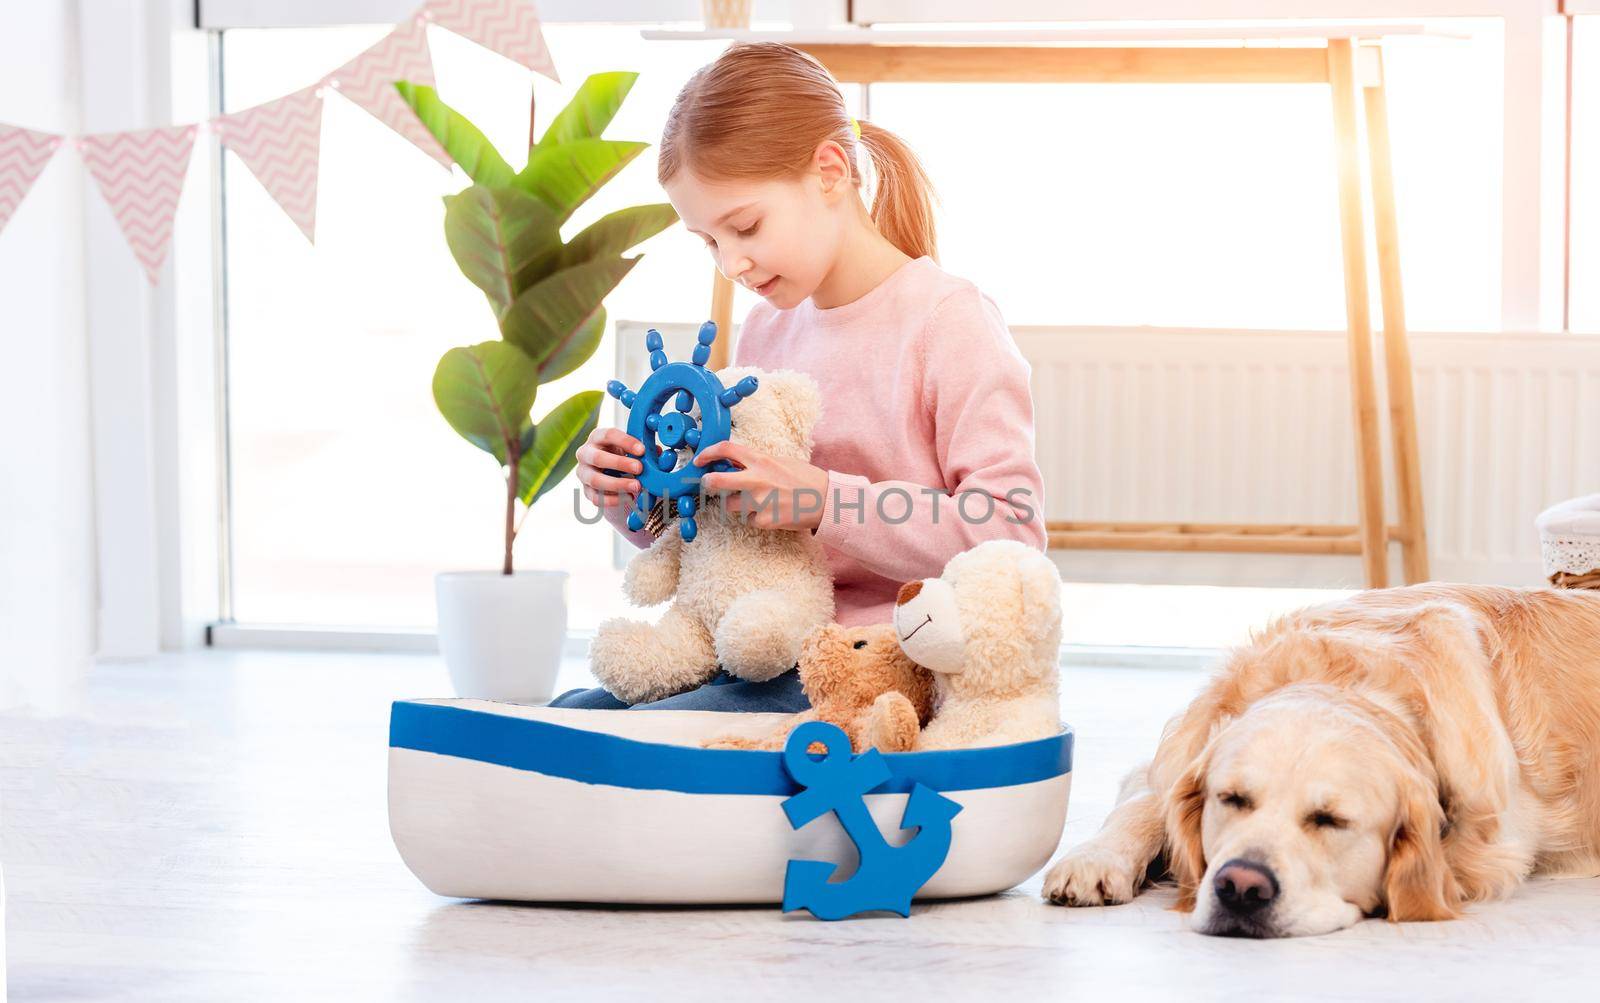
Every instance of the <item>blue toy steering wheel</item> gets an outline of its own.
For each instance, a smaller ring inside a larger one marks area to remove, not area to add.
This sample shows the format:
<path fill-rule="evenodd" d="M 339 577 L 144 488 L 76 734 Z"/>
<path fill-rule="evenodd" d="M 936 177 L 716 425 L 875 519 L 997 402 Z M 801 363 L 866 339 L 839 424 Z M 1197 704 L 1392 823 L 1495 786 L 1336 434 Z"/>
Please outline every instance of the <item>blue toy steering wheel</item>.
<path fill-rule="evenodd" d="M 639 531 L 658 500 L 663 499 L 675 507 L 683 540 L 690 543 L 697 534 L 696 514 L 701 476 L 710 470 L 725 471 L 735 468 L 725 460 L 702 467 L 693 458 L 703 448 L 728 439 L 731 431 L 731 408 L 758 390 L 758 379 L 747 375 L 734 386 L 725 389 L 717 375 L 705 368 L 718 328 L 710 321 L 701 325 L 691 362 L 668 362 L 659 331 L 647 330 L 646 342 L 653 371 L 636 393 L 617 380 L 609 381 L 606 390 L 630 410 L 627 433 L 645 445 L 639 482 L 642 490 L 626 522 L 630 530 Z M 680 449 L 688 451 L 687 461 L 679 467 Z M 698 404 L 699 423 L 690 411 Z M 675 398 L 674 410 L 663 410 Z"/>

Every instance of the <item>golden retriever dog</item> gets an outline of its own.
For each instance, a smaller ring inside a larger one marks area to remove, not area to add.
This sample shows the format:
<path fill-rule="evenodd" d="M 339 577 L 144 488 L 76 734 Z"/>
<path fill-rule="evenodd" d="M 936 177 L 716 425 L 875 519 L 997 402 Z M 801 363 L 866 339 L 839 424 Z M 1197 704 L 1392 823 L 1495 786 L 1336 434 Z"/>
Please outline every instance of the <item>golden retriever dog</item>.
<path fill-rule="evenodd" d="M 1432 584 L 1367 592 L 1284 616 L 1232 653 L 1195 701 L 1167 725 L 1153 761 L 1127 778 L 1117 806 L 1098 835 L 1062 856 L 1047 873 L 1043 891 L 1050 903 L 1087 907 L 1126 902 L 1151 878 L 1171 875 L 1193 928 L 1205 934 L 1257 937 L 1314 935 L 1341 929 L 1375 914 L 1397 921 L 1452 919 L 1468 903 L 1504 898 L 1531 872 L 1600 874 L 1600 592 Z"/>

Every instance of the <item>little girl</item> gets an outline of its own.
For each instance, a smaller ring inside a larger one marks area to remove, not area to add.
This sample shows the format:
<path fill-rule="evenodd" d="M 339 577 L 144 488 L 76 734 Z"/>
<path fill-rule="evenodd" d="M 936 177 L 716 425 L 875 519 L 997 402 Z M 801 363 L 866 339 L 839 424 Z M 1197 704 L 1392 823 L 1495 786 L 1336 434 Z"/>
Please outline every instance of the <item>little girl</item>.
<path fill-rule="evenodd" d="M 938 575 L 949 558 L 986 540 L 1009 537 L 1045 548 L 1041 475 L 1035 460 L 1030 373 L 995 305 L 972 284 L 938 267 L 928 178 L 907 145 L 885 129 L 850 118 L 834 78 L 812 58 L 784 44 L 735 45 L 688 81 L 670 112 L 660 147 L 658 176 L 685 225 L 703 240 L 722 274 L 763 296 L 746 317 L 735 348 L 735 365 L 804 371 L 817 382 L 824 403 L 810 463 L 774 457 L 726 441 L 699 452 L 696 462 L 729 459 L 739 470 L 704 475 L 703 492 L 726 497 L 725 506 L 773 532 L 811 532 L 822 543 L 835 581 L 836 620 L 849 626 L 889 622 L 900 583 Z M 626 516 L 641 485 L 604 469 L 639 474 L 643 444 L 618 428 L 597 428 L 577 453 L 577 476 L 586 495 L 632 543 L 648 548 L 655 536 L 626 529 Z M 721 677 L 702 688 L 639 708 L 799 712 L 808 706 L 794 670 L 764 683 Z M 620 708 L 627 706 L 600 689 L 570 691 L 553 701 L 556 706 Z M 864 160 L 869 158 L 875 181 L 870 214 L 862 196 Z"/>

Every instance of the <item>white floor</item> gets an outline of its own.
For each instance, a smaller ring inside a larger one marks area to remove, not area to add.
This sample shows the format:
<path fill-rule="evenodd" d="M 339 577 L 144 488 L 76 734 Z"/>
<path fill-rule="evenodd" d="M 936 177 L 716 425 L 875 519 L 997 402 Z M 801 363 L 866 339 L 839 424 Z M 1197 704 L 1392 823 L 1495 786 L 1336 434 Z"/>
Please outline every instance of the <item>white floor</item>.
<path fill-rule="evenodd" d="M 1037 876 L 1008 895 L 917 907 L 908 921 L 891 916 L 825 924 L 770 908 L 613 910 L 470 903 L 436 898 L 409 876 L 390 844 L 384 812 L 388 701 L 448 692 L 441 667 L 426 656 L 207 652 L 96 669 L 83 717 L 47 720 L 11 715 L 0 719 L 0 813 L 11 999 L 254 1000 L 548 999 L 613 994 L 649 998 L 967 998 L 1000 993 L 1019 999 L 1351 999 L 1600 999 L 1600 880 L 1538 881 L 1512 899 L 1452 923 L 1403 926 L 1370 922 L 1331 937 L 1256 943 L 1186 933 L 1165 892 L 1108 910 L 1069 910 L 1040 904 Z M 1066 673 L 1064 711 L 1078 732 L 1075 784 L 1065 843 L 1077 842 L 1099 827 L 1121 773 L 1150 750 L 1163 720 L 1198 686 L 1200 674 L 1132 668 L 1076 669 Z M 582 665 L 572 664 L 564 681 L 581 683 Z"/>

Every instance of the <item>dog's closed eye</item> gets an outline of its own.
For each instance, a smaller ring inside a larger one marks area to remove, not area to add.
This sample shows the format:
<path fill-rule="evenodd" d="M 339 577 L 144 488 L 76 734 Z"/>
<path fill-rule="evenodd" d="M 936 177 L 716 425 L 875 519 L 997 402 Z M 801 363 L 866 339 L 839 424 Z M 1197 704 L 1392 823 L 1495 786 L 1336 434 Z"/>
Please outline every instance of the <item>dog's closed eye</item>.
<path fill-rule="evenodd" d="M 1345 829 L 1348 824 L 1346 820 L 1328 811 L 1316 811 L 1308 815 L 1305 820 L 1307 825 L 1315 828 L 1330 829 Z"/>
<path fill-rule="evenodd" d="M 1219 793 L 1218 799 L 1223 805 L 1242 811 L 1250 810 L 1253 806 L 1253 801 L 1246 795 L 1232 791 Z"/>

